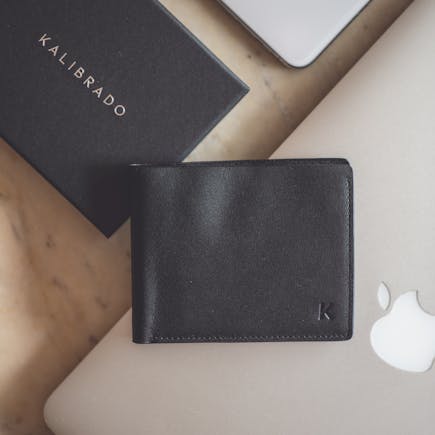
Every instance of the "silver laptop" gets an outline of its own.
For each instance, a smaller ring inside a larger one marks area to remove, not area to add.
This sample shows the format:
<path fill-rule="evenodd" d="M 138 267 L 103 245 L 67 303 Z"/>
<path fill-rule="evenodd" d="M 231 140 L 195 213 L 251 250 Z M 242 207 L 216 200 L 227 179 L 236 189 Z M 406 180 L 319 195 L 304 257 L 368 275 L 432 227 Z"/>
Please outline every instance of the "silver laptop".
<path fill-rule="evenodd" d="M 435 369 L 431 369 L 435 332 L 430 312 L 435 312 L 435 2 L 431 0 L 416 0 L 278 150 L 273 158 L 312 157 L 346 157 L 353 165 L 355 192 L 355 320 L 354 336 L 349 342 L 137 345 L 131 343 L 130 311 L 125 315 L 114 328 L 57 389 L 46 403 L 45 416 L 49 427 L 58 435 L 144 435 L 272 435 L 305 434 L 364 435 L 371 434 L 434 435 Z"/>
<path fill-rule="evenodd" d="M 370 0 L 221 0 L 222 4 L 286 64 L 295 67 L 305 67 L 314 61 L 319 55 L 365 6 Z"/>

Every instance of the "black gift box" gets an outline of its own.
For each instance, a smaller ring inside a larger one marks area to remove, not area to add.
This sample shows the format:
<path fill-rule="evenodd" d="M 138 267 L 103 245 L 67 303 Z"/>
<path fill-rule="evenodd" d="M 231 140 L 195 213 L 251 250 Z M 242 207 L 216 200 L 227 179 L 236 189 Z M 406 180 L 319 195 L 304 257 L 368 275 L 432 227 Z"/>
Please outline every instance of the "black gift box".
<path fill-rule="evenodd" d="M 174 162 L 182 160 L 192 149 L 247 91 L 247 87 L 155 0 L 21 0 L 0 0 L 0 135 L 26 159 L 108 237 L 129 217 L 127 168 L 129 163 L 160 162 Z"/>

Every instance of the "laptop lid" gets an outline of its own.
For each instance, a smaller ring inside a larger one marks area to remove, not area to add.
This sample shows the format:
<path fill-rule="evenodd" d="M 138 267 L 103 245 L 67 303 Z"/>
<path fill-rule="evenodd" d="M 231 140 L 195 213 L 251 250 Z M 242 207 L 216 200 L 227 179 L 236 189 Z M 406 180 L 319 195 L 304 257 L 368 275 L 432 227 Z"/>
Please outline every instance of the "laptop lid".
<path fill-rule="evenodd" d="M 316 59 L 320 54 L 366 5 L 370 0 L 272 0 L 221 0 L 222 4 L 285 63 L 295 67 L 305 67 Z"/>
<path fill-rule="evenodd" d="M 432 55 L 435 35 L 435 3 L 428 0 L 413 3 L 410 7 L 280 148 L 273 158 L 320 157 L 343 157 L 349 159 L 354 169 L 355 199 L 355 320 L 354 337 L 348 342 L 308 343 L 186 344 L 138 345 L 132 344 L 130 311 L 58 388 L 49 399 L 45 409 L 47 423 L 57 435 L 158 434 L 312 434 L 433 434 L 433 402 L 435 398 L 435 378 L 433 370 L 418 374 L 393 368 L 376 355 L 370 344 L 370 332 L 376 321 L 393 313 L 399 296 L 410 290 L 418 290 L 422 308 L 435 314 L 435 249 L 435 204 L 433 197 L 435 190 L 435 133 L 433 118 L 435 111 L 435 59 Z M 392 296 L 391 308 L 384 312 L 376 301 L 380 282 L 386 282 Z M 410 337 L 415 342 L 421 342 L 421 337 Z"/>

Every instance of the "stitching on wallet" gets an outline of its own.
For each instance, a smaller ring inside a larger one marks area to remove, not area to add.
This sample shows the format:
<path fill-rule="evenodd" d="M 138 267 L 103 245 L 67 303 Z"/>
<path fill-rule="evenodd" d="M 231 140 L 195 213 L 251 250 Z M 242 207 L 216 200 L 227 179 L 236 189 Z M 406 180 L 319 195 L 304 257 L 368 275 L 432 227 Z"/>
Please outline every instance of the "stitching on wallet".
<path fill-rule="evenodd" d="M 244 166 L 248 167 L 259 166 L 267 167 L 276 166 L 336 166 L 344 165 L 347 166 L 349 165 L 346 159 L 340 158 L 311 158 L 309 159 L 280 159 L 258 160 L 232 160 L 217 162 L 209 162 L 205 161 L 193 162 L 182 162 L 164 165 L 154 164 L 143 164 L 137 167 L 140 168 L 181 168 L 204 167 L 225 167 Z"/>
<path fill-rule="evenodd" d="M 345 334 L 334 334 L 294 335 L 250 336 L 194 336 L 154 336 L 150 339 L 158 341 L 180 341 L 184 340 L 195 341 L 232 341 L 239 340 L 243 341 L 254 340 L 262 340 L 315 339 L 344 339 L 349 337 L 349 333 L 352 329 L 353 317 L 353 276 L 352 272 L 353 266 L 353 247 L 351 235 L 351 230 L 353 226 L 353 215 L 351 209 L 351 200 L 353 197 L 351 191 L 352 182 L 350 177 L 346 176 L 346 197 L 348 218 L 347 223 L 347 244 L 349 259 L 348 281 L 349 295 L 349 311 L 348 332 Z M 310 166 L 316 165 L 337 166 L 337 164 L 332 164 L 330 159 L 317 160 L 313 159 L 310 163 L 302 160 L 293 162 L 292 164 Z M 269 160 L 269 162 L 277 162 L 289 159 L 278 159 L 276 160 Z M 238 162 L 225 162 L 235 166 Z M 202 162 L 197 165 L 201 165 Z"/>
<path fill-rule="evenodd" d="M 353 320 L 353 289 L 354 285 L 353 272 L 353 264 L 354 260 L 353 251 L 353 212 L 352 214 L 353 206 L 353 183 L 351 177 L 346 177 L 347 187 L 346 195 L 348 212 L 348 229 L 347 227 L 348 236 L 347 240 L 349 260 L 348 280 L 349 294 L 349 304 L 348 308 L 349 312 L 348 327 L 348 336 L 352 330 Z"/>
<path fill-rule="evenodd" d="M 284 335 L 262 336 L 203 336 L 205 337 L 197 336 L 190 336 L 168 337 L 163 337 L 159 336 L 153 337 L 154 340 L 163 341 L 195 340 L 226 340 L 230 341 L 237 340 L 250 340 L 254 339 L 261 340 L 277 339 L 275 340 L 290 339 L 315 339 L 320 338 L 324 339 L 331 338 L 345 338 L 347 334 L 328 334 L 326 335 Z"/>

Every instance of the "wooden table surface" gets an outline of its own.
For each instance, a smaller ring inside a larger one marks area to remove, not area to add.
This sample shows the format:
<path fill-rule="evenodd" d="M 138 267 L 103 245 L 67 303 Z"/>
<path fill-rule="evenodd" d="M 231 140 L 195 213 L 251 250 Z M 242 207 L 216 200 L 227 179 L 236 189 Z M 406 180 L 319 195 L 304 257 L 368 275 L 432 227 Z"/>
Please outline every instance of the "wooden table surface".
<path fill-rule="evenodd" d="M 0 434 L 50 434 L 43 421 L 43 405 L 49 394 L 92 348 L 130 306 L 130 257 L 129 222 L 108 241 L 89 223 L 52 187 L 4 142 L 0 141 Z M 288 69 L 276 59 L 214 0 L 163 0 L 164 4 L 225 63 L 250 86 L 251 91 L 233 111 L 209 134 L 187 159 L 191 161 L 255 158 L 267 158 L 389 26 L 411 0 L 373 0 L 313 64 L 305 69 Z"/>

